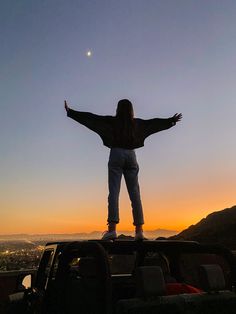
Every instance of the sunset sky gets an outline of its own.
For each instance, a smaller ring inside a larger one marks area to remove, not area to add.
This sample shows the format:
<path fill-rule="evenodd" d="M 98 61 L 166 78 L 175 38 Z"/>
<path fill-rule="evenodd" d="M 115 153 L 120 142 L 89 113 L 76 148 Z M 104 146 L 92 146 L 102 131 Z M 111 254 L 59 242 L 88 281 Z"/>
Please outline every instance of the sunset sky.
<path fill-rule="evenodd" d="M 135 116 L 146 119 L 156 117 L 168 118 L 177 112 L 183 112 L 183 121 L 172 128 L 151 136 L 145 141 L 145 147 L 136 151 L 140 167 L 140 184 L 146 224 L 145 229 L 165 228 L 179 231 L 197 222 L 211 212 L 236 205 L 236 143 L 236 1 L 232 0 L 118 0 L 41 0 L 37 1 L 23 0 L 1 0 L 0 5 L 0 93 L 1 97 L 0 128 L 0 234 L 13 233 L 72 233 L 106 229 L 107 209 L 107 166 L 109 149 L 102 145 L 101 139 L 94 133 L 67 117 L 63 106 L 64 98 L 73 109 L 104 115 L 114 115 L 118 99 L 127 98 L 134 104 Z M 120 224 L 117 230 L 129 230 L 133 229 L 130 203 L 123 180 L 120 198 Z"/>

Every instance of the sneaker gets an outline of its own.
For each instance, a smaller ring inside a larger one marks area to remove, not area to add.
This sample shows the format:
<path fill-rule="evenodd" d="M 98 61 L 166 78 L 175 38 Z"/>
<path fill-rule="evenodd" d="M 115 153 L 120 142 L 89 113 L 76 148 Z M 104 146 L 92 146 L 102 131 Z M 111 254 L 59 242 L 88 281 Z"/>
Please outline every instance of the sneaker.
<path fill-rule="evenodd" d="M 143 231 L 137 231 L 139 232 L 135 232 L 135 236 L 134 239 L 135 241 L 139 241 L 146 240 L 146 238 L 144 236 Z"/>
<path fill-rule="evenodd" d="M 101 239 L 102 240 L 106 240 L 104 241 L 109 240 L 113 240 L 117 238 L 117 234 L 116 231 L 110 231 L 112 232 L 106 231 L 103 235 Z"/>

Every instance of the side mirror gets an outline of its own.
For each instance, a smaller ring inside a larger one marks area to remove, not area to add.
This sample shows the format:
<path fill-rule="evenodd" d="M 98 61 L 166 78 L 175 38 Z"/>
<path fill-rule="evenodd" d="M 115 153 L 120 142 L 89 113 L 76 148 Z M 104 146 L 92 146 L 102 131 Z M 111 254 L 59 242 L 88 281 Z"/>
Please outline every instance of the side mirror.
<path fill-rule="evenodd" d="M 32 283 L 32 276 L 33 275 L 29 274 L 25 276 L 22 281 L 22 286 L 26 289 L 30 288 Z"/>

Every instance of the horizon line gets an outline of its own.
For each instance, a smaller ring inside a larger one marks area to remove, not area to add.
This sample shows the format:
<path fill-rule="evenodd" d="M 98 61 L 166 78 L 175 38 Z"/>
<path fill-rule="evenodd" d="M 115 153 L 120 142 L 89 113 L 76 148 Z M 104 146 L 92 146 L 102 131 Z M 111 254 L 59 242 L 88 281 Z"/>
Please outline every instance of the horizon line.
<path fill-rule="evenodd" d="M 85 234 L 89 234 L 97 232 L 104 232 L 101 230 L 92 230 L 94 231 L 74 232 L 72 233 L 68 232 L 58 233 L 59 232 L 51 233 L 26 233 L 22 232 L 16 233 L 0 233 L 0 236 L 11 236 L 28 235 L 68 235 Z M 174 232 L 182 232 L 179 230 L 165 229 L 159 228 L 157 229 L 147 229 L 143 231 L 146 232 L 156 232 L 161 231 Z M 134 230 L 132 229 L 130 230 L 117 230 L 118 233 L 127 232 L 134 232 Z"/>

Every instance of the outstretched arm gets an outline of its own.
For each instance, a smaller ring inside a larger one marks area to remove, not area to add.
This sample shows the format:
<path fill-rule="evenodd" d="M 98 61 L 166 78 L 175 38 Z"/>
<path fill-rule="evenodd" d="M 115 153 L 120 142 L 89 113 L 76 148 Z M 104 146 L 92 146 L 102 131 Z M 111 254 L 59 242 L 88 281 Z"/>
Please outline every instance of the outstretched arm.
<path fill-rule="evenodd" d="M 67 116 L 78 122 L 93 131 L 101 135 L 105 133 L 103 132 L 107 132 L 107 129 L 109 117 L 105 116 L 98 115 L 88 112 L 77 111 L 70 108 L 69 107 L 66 101 L 64 101 L 64 106 L 67 113 Z"/>
<path fill-rule="evenodd" d="M 96 124 L 96 120 L 100 119 L 98 118 L 100 117 L 96 115 L 89 112 L 77 111 L 70 108 L 69 107 L 66 100 L 64 102 L 64 106 L 67 113 L 67 116 L 78 122 L 83 125 L 93 130 Z"/>
<path fill-rule="evenodd" d="M 169 118 L 165 119 L 157 118 L 146 120 L 145 121 L 145 129 L 146 137 L 157 132 L 171 128 L 173 126 L 182 119 L 182 113 L 178 114 L 177 112 L 175 115 Z"/>

